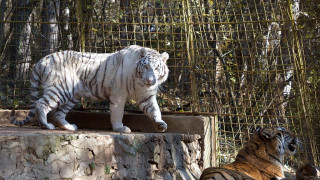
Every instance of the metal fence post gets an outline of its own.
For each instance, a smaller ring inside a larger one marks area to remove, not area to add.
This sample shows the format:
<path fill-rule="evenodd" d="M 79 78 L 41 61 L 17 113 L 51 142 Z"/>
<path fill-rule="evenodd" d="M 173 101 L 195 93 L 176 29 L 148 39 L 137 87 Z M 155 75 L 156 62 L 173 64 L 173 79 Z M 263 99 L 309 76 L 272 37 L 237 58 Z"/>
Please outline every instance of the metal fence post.
<path fill-rule="evenodd" d="M 193 30 L 192 25 L 193 27 L 192 19 L 192 15 L 190 9 L 191 8 L 188 0 L 184 0 L 182 4 L 183 6 L 183 11 L 185 19 L 186 40 L 186 48 L 189 67 L 190 72 L 191 90 L 192 100 L 192 104 L 191 106 L 192 112 L 198 112 L 199 110 L 198 105 L 197 94 L 197 90 L 195 72 L 195 60 L 194 55 L 193 34 Z"/>
<path fill-rule="evenodd" d="M 311 149 L 312 155 L 318 154 L 316 146 L 317 139 L 316 141 L 314 134 L 314 129 L 312 126 L 312 120 L 309 115 L 311 115 L 310 110 L 309 103 L 307 102 L 310 98 L 309 97 L 309 91 L 307 90 L 306 83 L 307 83 L 306 79 L 307 75 L 306 70 L 306 63 L 302 56 L 302 52 L 300 42 L 300 40 L 298 36 L 298 32 L 296 24 L 296 20 L 294 17 L 294 13 L 292 7 L 291 0 L 287 0 L 287 6 L 288 10 L 287 10 L 290 23 L 291 23 L 292 33 L 293 38 L 292 41 L 294 42 L 292 48 L 295 71 L 296 71 L 296 75 L 298 83 L 298 88 L 299 90 L 301 103 L 303 112 L 302 117 L 305 122 L 306 120 L 305 124 L 307 127 L 307 136 L 309 137 L 309 141 Z M 317 164 L 319 163 L 317 158 L 313 156 L 314 163 Z"/>

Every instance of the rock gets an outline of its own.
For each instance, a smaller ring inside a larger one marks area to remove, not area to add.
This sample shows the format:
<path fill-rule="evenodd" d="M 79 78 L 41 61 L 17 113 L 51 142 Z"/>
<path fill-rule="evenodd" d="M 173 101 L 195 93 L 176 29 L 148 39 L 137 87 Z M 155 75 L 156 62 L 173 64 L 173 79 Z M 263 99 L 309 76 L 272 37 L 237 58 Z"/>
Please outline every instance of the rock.
<path fill-rule="evenodd" d="M 201 141 L 200 145 L 201 151 L 197 153 L 201 156 L 203 169 L 204 168 L 217 166 L 215 154 L 216 146 L 216 129 L 215 125 L 217 120 L 217 116 L 187 116 L 163 115 L 162 118 L 167 123 L 168 129 L 164 132 L 169 133 L 180 133 L 179 139 L 187 145 L 188 143 L 188 148 L 193 146 L 191 142 L 199 143 L 195 141 L 201 136 Z M 55 149 L 49 149 L 45 146 L 55 143 L 58 148 L 73 143 L 72 145 L 76 147 L 80 146 L 85 149 L 89 148 L 94 155 L 100 148 L 107 147 L 111 147 L 109 151 L 113 151 L 114 138 L 103 138 L 99 139 L 99 136 L 92 139 L 87 133 L 80 133 L 76 134 L 68 133 L 69 134 L 64 133 L 59 135 L 57 139 L 47 142 L 36 149 L 36 156 L 48 155 L 49 151 L 55 151 Z M 69 112 L 66 118 L 69 123 L 76 124 L 79 129 L 77 132 L 81 131 L 81 129 L 85 129 L 102 130 L 111 129 L 110 117 L 109 113 L 86 112 L 72 111 L 74 112 Z M 134 132 L 152 133 L 156 131 L 151 120 L 143 114 L 137 114 L 125 113 L 123 119 L 123 123 L 127 126 Z M 11 135 L 11 129 L 5 129 L 12 126 L 9 119 L 11 112 L 10 110 L 0 110 L 0 127 L 1 131 Z M 29 111 L 21 110 L 15 110 L 15 116 L 17 120 L 21 120 L 25 119 Z M 145 137 L 138 137 L 141 139 L 134 142 L 137 137 L 133 136 L 129 141 L 133 143 L 144 141 Z M 33 126 L 39 126 L 36 118 L 24 127 Z M 12 151 L 21 151 L 21 147 L 11 143 Z M 38 142 L 38 139 L 28 139 L 29 143 L 37 146 Z M 35 133 L 33 129 L 22 129 L 30 133 Z M 125 149 L 134 153 L 135 149 L 130 148 Z M 155 136 L 153 141 L 157 141 L 160 137 Z M 166 138 L 167 144 L 170 138 Z M 152 147 L 153 145 L 149 143 L 148 146 Z M 120 145 L 123 142 L 117 141 Z M 137 144 L 132 144 L 138 148 Z M 172 163 L 176 163 L 178 161 L 172 161 Z M 71 141 L 76 139 L 80 141 Z M 91 146 L 92 143 L 97 146 Z M 57 132 L 58 128 L 53 131 Z M 178 158 L 175 155 L 174 158 Z M 198 158 L 192 157 L 192 158 L 196 159 Z M 17 138 L 13 136 L 12 138 Z"/>
<path fill-rule="evenodd" d="M 10 134 L 0 131 L 0 178 L 7 179 L 20 179 L 26 177 L 30 179 L 138 179 L 198 179 L 201 173 L 201 146 L 200 144 L 201 136 L 197 135 L 192 135 L 172 133 L 141 133 L 121 134 L 112 132 L 100 131 L 79 131 L 74 132 L 54 130 L 43 130 L 35 128 L 28 129 L 16 127 L 8 127 L 10 130 Z"/>

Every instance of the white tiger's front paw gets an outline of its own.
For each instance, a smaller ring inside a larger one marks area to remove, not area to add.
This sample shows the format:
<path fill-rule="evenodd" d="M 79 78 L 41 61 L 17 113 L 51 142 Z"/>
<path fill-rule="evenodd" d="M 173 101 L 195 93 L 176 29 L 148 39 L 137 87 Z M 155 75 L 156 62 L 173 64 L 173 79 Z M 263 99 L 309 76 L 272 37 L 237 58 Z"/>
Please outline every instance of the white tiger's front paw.
<path fill-rule="evenodd" d="M 156 127 L 158 132 L 164 132 L 167 128 L 167 124 L 163 121 L 158 121 L 160 122 L 155 122 Z"/>
<path fill-rule="evenodd" d="M 49 123 L 48 123 L 44 125 L 46 129 L 52 130 L 56 128 L 55 127 L 53 124 Z"/>
<path fill-rule="evenodd" d="M 125 126 L 124 126 L 120 128 L 112 129 L 116 132 L 125 133 L 131 133 L 131 129 L 129 127 Z"/>
<path fill-rule="evenodd" d="M 77 126 L 74 124 L 68 124 L 60 126 L 60 128 L 67 130 L 76 131 L 77 130 Z"/>

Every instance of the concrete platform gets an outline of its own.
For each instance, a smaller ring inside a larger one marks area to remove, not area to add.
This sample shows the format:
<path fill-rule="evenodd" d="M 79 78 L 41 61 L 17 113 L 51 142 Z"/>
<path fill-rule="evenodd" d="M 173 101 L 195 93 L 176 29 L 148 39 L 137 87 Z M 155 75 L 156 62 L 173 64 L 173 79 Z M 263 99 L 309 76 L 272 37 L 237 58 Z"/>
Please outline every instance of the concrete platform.
<path fill-rule="evenodd" d="M 29 178 L 44 179 L 76 178 L 85 179 L 105 178 L 120 179 L 125 177 L 137 179 L 197 179 L 200 175 L 202 169 L 214 165 L 215 154 L 214 119 L 210 117 L 172 116 L 163 116 L 164 121 L 168 124 L 168 130 L 164 133 L 156 133 L 152 123 L 144 114 L 125 114 L 123 122 L 134 132 L 129 134 L 123 134 L 112 132 L 108 113 L 70 112 L 67 117 L 68 121 L 77 125 L 80 129 L 74 132 L 61 130 L 59 128 L 55 130 L 44 130 L 34 126 L 37 122 L 31 123 L 31 126 L 21 127 L 12 126 L 8 120 L 11 111 L 0 110 L 0 138 L 1 142 L 0 151 L 1 159 L 6 159 L 0 161 L 0 178 L 13 179 L 28 175 Z M 24 119 L 29 111 L 17 111 L 16 114 L 17 119 Z M 76 153 L 81 151 L 80 155 Z"/>
<path fill-rule="evenodd" d="M 0 179 L 167 179 L 198 179 L 201 173 L 200 137 L 199 135 L 187 135 L 175 133 L 140 133 L 122 134 L 105 131 L 82 130 L 75 132 L 56 130 L 44 130 L 36 128 L 0 127 Z"/>

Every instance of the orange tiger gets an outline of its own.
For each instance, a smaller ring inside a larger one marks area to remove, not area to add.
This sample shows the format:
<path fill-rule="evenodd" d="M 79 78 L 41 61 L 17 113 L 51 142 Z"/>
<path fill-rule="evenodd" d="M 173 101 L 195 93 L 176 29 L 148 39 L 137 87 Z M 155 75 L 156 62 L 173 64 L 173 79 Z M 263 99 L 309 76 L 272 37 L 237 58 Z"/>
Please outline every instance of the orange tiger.
<path fill-rule="evenodd" d="M 265 128 L 258 128 L 251 139 L 249 140 L 243 148 L 239 150 L 238 154 L 236 157 L 235 161 L 222 167 L 212 167 L 205 169 L 200 178 L 200 180 L 226 180 L 224 179 L 233 180 L 253 180 L 251 179 L 260 180 L 280 179 L 284 178 L 283 165 L 284 153 L 294 154 L 296 150 L 300 143 L 299 139 L 293 133 L 289 132 L 284 128 L 280 127 L 267 127 Z"/>

